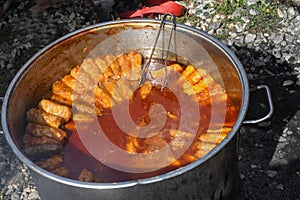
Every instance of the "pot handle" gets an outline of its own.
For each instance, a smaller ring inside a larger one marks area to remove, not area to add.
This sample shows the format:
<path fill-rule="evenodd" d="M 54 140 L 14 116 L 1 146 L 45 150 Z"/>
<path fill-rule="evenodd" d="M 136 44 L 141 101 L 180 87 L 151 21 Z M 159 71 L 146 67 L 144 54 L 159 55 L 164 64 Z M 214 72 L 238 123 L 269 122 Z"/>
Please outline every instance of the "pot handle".
<path fill-rule="evenodd" d="M 255 124 L 263 121 L 270 118 L 272 115 L 274 110 L 271 94 L 269 87 L 266 85 L 259 85 L 254 88 L 250 89 L 250 92 L 262 89 L 265 89 L 266 90 L 269 106 L 269 112 L 263 117 L 259 119 L 247 120 L 243 121 L 243 124 Z"/>

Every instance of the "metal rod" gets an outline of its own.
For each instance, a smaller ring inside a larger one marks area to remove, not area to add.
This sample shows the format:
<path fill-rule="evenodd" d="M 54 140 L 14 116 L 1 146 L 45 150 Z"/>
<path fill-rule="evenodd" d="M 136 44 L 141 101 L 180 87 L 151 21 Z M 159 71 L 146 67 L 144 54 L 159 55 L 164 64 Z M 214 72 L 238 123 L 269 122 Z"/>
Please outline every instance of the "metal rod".
<path fill-rule="evenodd" d="M 274 111 L 274 109 L 272 99 L 271 93 L 269 87 L 266 85 L 258 85 L 258 87 L 257 85 L 255 89 L 254 87 L 254 90 L 265 89 L 267 93 L 267 95 L 269 106 L 269 111 L 264 117 L 257 119 L 251 120 L 247 120 L 243 121 L 243 124 L 255 124 L 263 121 L 270 118 L 272 115 Z"/>
<path fill-rule="evenodd" d="M 172 37 L 174 34 L 175 36 L 174 31 L 176 28 L 176 17 L 171 13 L 166 13 L 163 17 L 161 21 L 159 29 L 153 46 L 151 51 L 149 59 L 142 69 L 142 73 L 140 78 L 139 81 L 139 85 L 140 87 L 143 82 L 147 72 L 149 71 L 149 69 L 153 55 L 157 45 L 162 29 L 164 29 L 165 24 L 167 20 L 165 19 L 169 16 L 173 17 L 172 18 L 172 23 L 173 25 L 170 34 L 169 40 L 167 46 L 167 48 L 166 57 L 164 57 L 165 44 L 164 43 L 164 32 L 162 33 L 163 35 L 163 39 L 162 48 L 163 48 L 162 52 L 162 56 L 161 58 L 164 62 L 164 74 L 162 86 L 161 90 L 162 90 L 166 87 L 167 81 L 167 62 L 169 55 L 169 51 L 171 44 Z"/>

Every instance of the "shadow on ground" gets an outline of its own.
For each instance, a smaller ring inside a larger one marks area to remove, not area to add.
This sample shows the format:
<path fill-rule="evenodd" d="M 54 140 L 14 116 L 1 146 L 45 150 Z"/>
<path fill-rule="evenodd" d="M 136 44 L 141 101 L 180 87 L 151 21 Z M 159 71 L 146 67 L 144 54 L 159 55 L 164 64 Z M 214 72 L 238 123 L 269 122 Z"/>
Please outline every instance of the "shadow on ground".
<path fill-rule="evenodd" d="M 271 59 L 263 66 L 254 66 L 256 65 L 253 59 L 267 53 L 264 52 L 257 52 L 244 48 L 240 48 L 235 50 L 236 55 L 238 56 L 249 76 L 252 77 L 249 82 L 251 87 L 262 84 L 269 86 L 272 94 L 274 107 L 274 113 L 270 120 L 256 125 L 243 125 L 240 130 L 239 163 L 239 171 L 242 181 L 245 195 L 245 199 L 299 199 L 300 193 L 299 184 L 300 186 L 300 148 L 298 144 L 300 140 L 300 103 L 300 87 L 296 85 L 297 75 L 293 73 L 294 66 L 287 63 L 277 64 L 274 58 L 270 54 Z M 258 118 L 268 112 L 268 106 L 266 94 L 259 92 L 252 92 L 248 111 L 246 119 Z"/>

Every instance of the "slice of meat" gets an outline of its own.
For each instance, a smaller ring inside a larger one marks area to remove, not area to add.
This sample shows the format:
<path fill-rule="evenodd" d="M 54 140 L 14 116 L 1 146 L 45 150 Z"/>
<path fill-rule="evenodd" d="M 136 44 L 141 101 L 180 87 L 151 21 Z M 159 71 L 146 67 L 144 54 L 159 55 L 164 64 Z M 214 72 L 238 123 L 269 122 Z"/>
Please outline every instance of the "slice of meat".
<path fill-rule="evenodd" d="M 87 182 L 94 182 L 95 178 L 94 180 L 94 176 L 93 173 L 86 169 L 82 169 L 84 170 L 81 170 L 80 174 L 79 174 L 77 179 L 80 181 Z"/>
<path fill-rule="evenodd" d="M 67 138 L 67 133 L 64 131 L 60 129 L 44 125 L 42 125 L 34 123 L 28 123 L 25 130 L 25 133 L 30 134 L 37 137 L 46 136 L 53 138 L 59 141 L 61 141 L 66 138 Z"/>
<path fill-rule="evenodd" d="M 42 110 L 34 108 L 30 108 L 26 113 L 26 118 L 28 122 L 38 123 L 38 124 L 51 126 L 52 127 L 59 128 L 64 122 L 63 118 L 56 116 L 50 114 Z"/>
<path fill-rule="evenodd" d="M 209 132 L 211 130 L 209 130 L 208 129 L 208 133 L 204 134 L 201 134 L 199 138 L 199 140 L 203 142 L 208 143 L 218 144 L 222 142 L 224 138 L 228 135 L 226 132 L 221 132 L 222 131 L 223 130 L 217 130 L 220 131 L 220 132 Z"/>
<path fill-rule="evenodd" d="M 128 153 L 133 154 L 138 152 L 139 145 L 138 140 L 136 137 L 129 135 L 127 137 L 126 150 Z"/>
<path fill-rule="evenodd" d="M 64 119 L 65 122 L 67 122 L 71 119 L 72 115 L 72 111 L 71 108 L 68 107 L 54 102 L 50 100 L 44 99 L 43 99 L 39 102 L 38 107 L 48 113 L 53 115 L 58 116 Z"/>
<path fill-rule="evenodd" d="M 142 99 L 146 99 L 147 97 L 150 93 L 152 89 L 152 85 L 151 82 L 148 81 L 144 83 L 140 88 L 140 95 Z"/>
<path fill-rule="evenodd" d="M 168 143 L 165 139 L 161 133 L 159 133 L 151 137 L 149 137 L 144 140 L 144 145 L 140 148 L 144 149 L 143 152 L 148 152 L 146 153 L 158 151 L 159 150 L 167 145 Z"/>
<path fill-rule="evenodd" d="M 188 79 L 186 78 L 195 71 L 195 70 L 194 66 L 190 65 L 188 65 L 184 71 L 182 73 L 182 78 L 181 76 L 180 80 L 184 79 Z"/>

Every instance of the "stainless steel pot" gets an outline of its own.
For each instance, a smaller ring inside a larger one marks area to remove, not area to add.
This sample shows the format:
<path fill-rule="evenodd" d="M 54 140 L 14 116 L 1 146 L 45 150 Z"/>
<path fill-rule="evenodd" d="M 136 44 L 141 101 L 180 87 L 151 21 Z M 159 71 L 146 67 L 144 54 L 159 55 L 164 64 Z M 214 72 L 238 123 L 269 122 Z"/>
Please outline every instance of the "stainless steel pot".
<path fill-rule="evenodd" d="M 237 163 L 237 136 L 238 130 L 242 123 L 247 110 L 249 95 L 248 83 L 244 69 L 235 55 L 223 44 L 209 35 L 196 29 L 182 25 L 177 25 L 177 48 L 197 63 L 202 56 L 210 56 L 208 65 L 213 64 L 210 72 L 215 79 L 223 85 L 239 112 L 238 118 L 230 134 L 215 148 L 204 157 L 184 167 L 162 175 L 145 179 L 114 183 L 86 183 L 57 176 L 37 166 L 27 158 L 22 150 L 22 137 L 25 125 L 25 113 L 28 108 L 36 106 L 41 97 L 47 92 L 55 81 L 69 72 L 71 68 L 80 63 L 87 55 L 92 54 L 95 49 L 100 48 L 105 53 L 116 53 L 134 49 L 147 55 L 151 49 L 160 22 L 155 20 L 125 20 L 104 23 L 82 29 L 61 38 L 46 47 L 30 59 L 15 76 L 8 89 L 4 99 L 2 113 L 2 124 L 6 138 L 13 151 L 28 167 L 42 199 L 77 199 L 188 199 L 229 199 L 236 179 Z M 204 55 L 197 55 L 198 50 L 192 48 L 199 48 Z M 172 24 L 166 24 L 166 29 L 170 28 Z"/>

